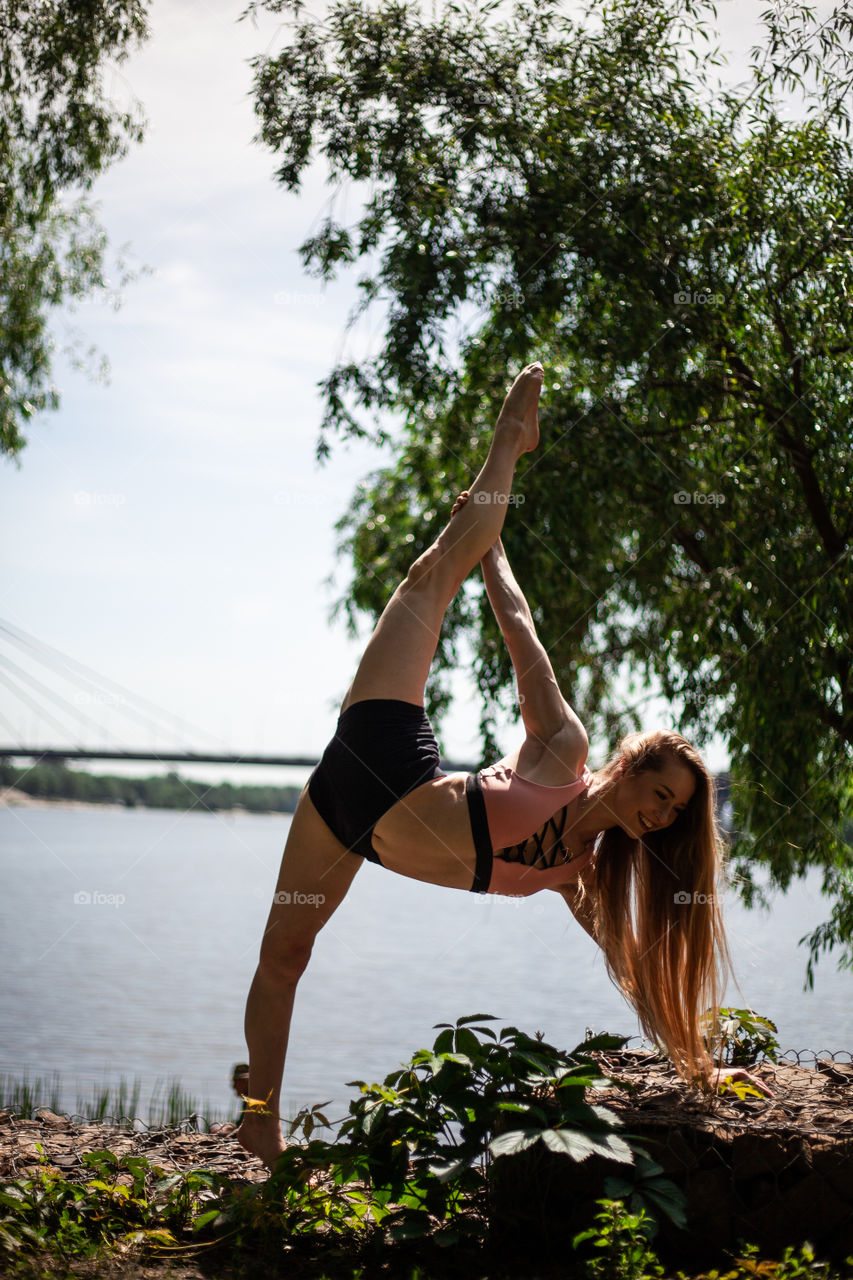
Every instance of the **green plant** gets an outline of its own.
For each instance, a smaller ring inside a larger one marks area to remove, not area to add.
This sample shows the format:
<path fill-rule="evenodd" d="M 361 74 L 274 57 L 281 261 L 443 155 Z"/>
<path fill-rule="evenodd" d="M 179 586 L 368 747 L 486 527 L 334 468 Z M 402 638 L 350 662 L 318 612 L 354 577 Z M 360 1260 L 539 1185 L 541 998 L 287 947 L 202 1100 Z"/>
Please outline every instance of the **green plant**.
<path fill-rule="evenodd" d="M 289 1145 L 266 1182 L 234 1189 L 223 1179 L 203 1171 L 168 1175 L 142 1158 L 120 1158 L 102 1150 L 83 1157 L 92 1176 L 83 1184 L 71 1182 L 46 1167 L 37 1178 L 6 1185 L 0 1193 L 2 1241 L 10 1248 L 39 1249 L 51 1240 L 60 1253 L 88 1253 L 117 1245 L 140 1244 L 161 1251 L 182 1248 L 181 1238 L 215 1243 L 227 1238 L 233 1251 L 271 1257 L 298 1240 L 339 1238 L 354 1249 L 383 1237 L 393 1242 L 426 1237 L 437 1246 L 480 1241 L 488 1234 L 491 1190 L 490 1166 L 539 1145 L 571 1160 L 582 1161 L 594 1153 L 620 1163 L 635 1175 L 613 1185 L 624 1191 L 650 1235 L 656 1211 L 683 1221 L 680 1195 L 610 1109 L 587 1101 L 587 1094 L 612 1083 L 595 1060 L 595 1051 L 621 1048 L 625 1039 L 609 1035 L 591 1036 L 569 1054 L 514 1027 L 492 1029 L 493 1017 L 477 1014 L 438 1027 L 437 1040 L 379 1083 L 353 1082 L 360 1090 L 331 1142 L 316 1137 L 317 1128 L 332 1128 L 321 1104 L 302 1110 L 290 1124 L 291 1135 L 300 1133 L 305 1143 Z"/>
<path fill-rule="evenodd" d="M 621 1122 L 612 1110 L 586 1102 L 585 1092 L 610 1083 L 590 1054 L 596 1050 L 622 1047 L 625 1039 L 604 1035 L 589 1039 L 568 1054 L 511 1026 L 497 1033 L 485 1024 L 495 1020 L 489 1015 L 473 1015 L 441 1026 L 433 1048 L 418 1051 L 409 1063 L 387 1077 L 381 1085 L 353 1082 L 362 1092 L 339 1131 L 353 1159 L 357 1152 L 373 1192 L 383 1192 L 386 1227 L 393 1240 L 439 1231 L 439 1238 L 453 1244 L 464 1235 L 485 1232 L 488 1195 L 487 1169 L 491 1161 L 519 1153 L 538 1144 L 578 1162 L 594 1153 L 630 1166 L 641 1147 L 619 1131 Z M 668 1211 L 664 1197 L 659 1206 Z"/>
<path fill-rule="evenodd" d="M 25 1118 L 32 1118 L 38 1110 L 45 1107 L 57 1112 L 60 1105 L 61 1088 L 59 1074 L 55 1072 L 50 1078 L 39 1077 L 32 1081 L 25 1075 L 22 1081 L 10 1075 L 0 1075 L 0 1110 L 10 1109 L 15 1115 Z"/>
<path fill-rule="evenodd" d="M 687 1228 L 684 1194 L 671 1180 L 663 1177 L 663 1168 L 643 1153 L 637 1153 L 633 1169 L 627 1169 L 622 1177 L 606 1177 L 604 1184 L 605 1192 L 610 1199 L 623 1201 L 632 1214 L 646 1213 L 645 1221 L 650 1239 L 658 1233 L 658 1224 L 655 1210 L 661 1211 L 680 1228 Z"/>
<path fill-rule="evenodd" d="M 226 1118 L 205 1105 L 181 1088 L 179 1080 L 155 1081 L 146 1114 L 142 1113 L 140 1106 L 141 1086 L 137 1077 L 130 1086 L 123 1076 L 117 1084 L 94 1084 L 88 1099 L 78 1090 L 74 1115 L 92 1122 L 101 1122 L 132 1129 L 137 1119 L 143 1119 L 149 1127 L 178 1126 L 191 1127 L 200 1132 L 209 1131 L 210 1125 Z M 55 1112 L 62 1111 L 62 1090 L 58 1073 L 54 1072 L 51 1077 L 24 1078 L 20 1080 L 9 1075 L 0 1075 L 0 1110 L 7 1109 L 24 1118 L 34 1118 L 40 1109 L 47 1108 Z"/>
<path fill-rule="evenodd" d="M 486 1024 L 496 1019 L 478 1013 L 441 1026 L 432 1049 L 422 1049 L 380 1083 L 351 1082 L 359 1091 L 333 1142 L 314 1137 L 315 1128 L 330 1124 L 320 1106 L 303 1110 L 290 1124 L 291 1134 L 301 1131 L 307 1143 L 288 1147 L 265 1184 L 248 1189 L 225 1208 L 217 1226 L 234 1232 L 235 1243 L 260 1236 L 268 1243 L 321 1229 L 328 1233 L 362 1235 L 380 1227 L 389 1242 L 429 1236 L 434 1244 L 447 1245 L 484 1238 L 488 1229 L 491 1164 L 539 1145 L 578 1162 L 595 1153 L 629 1166 L 640 1157 L 636 1178 L 627 1189 L 644 1206 L 646 1223 L 655 1209 L 683 1222 L 682 1197 L 631 1137 L 620 1132 L 621 1122 L 612 1110 L 586 1102 L 586 1091 L 611 1083 L 591 1056 L 596 1050 L 620 1047 L 625 1040 L 605 1035 L 589 1039 L 568 1054 L 511 1026 L 497 1032 Z"/>
<path fill-rule="evenodd" d="M 719 1034 L 711 1041 L 710 1032 L 713 1011 L 709 1010 L 705 1012 L 706 1040 L 709 1044 L 709 1051 L 717 1060 L 733 1066 L 748 1066 L 754 1064 L 760 1055 L 775 1063 L 778 1059 L 779 1044 L 774 1035 L 778 1029 L 770 1019 L 760 1016 L 750 1009 L 739 1009 L 720 1007 L 718 1011 L 719 1021 Z"/>
<path fill-rule="evenodd" d="M 85 1182 L 73 1182 L 44 1162 L 37 1175 L 0 1186 L 0 1249 L 6 1256 L 49 1249 L 63 1257 L 92 1256 L 114 1247 L 144 1244 L 154 1249 L 178 1248 L 178 1236 L 188 1230 L 197 1233 L 221 1213 L 223 1195 L 229 1190 L 228 1180 L 212 1172 L 198 1170 L 169 1174 L 143 1157 L 119 1157 L 106 1149 L 85 1153 L 81 1158 L 90 1175 Z"/>
<path fill-rule="evenodd" d="M 842 1273 L 833 1269 L 829 1263 L 816 1260 L 813 1248 L 808 1241 L 798 1248 L 791 1246 L 785 1248 L 781 1259 L 777 1261 L 761 1257 L 758 1245 L 741 1243 L 740 1248 L 733 1257 L 734 1269 L 723 1271 L 715 1269 L 694 1277 L 694 1280 L 768 1280 L 842 1280 Z M 849 1257 L 844 1261 L 847 1268 L 853 1268 L 853 1257 Z M 677 1274 L 677 1280 L 690 1280 L 680 1270 Z"/>
<path fill-rule="evenodd" d="M 576 1235 L 572 1245 L 575 1249 L 588 1240 L 599 1253 L 587 1259 L 585 1265 L 586 1274 L 593 1280 L 644 1280 L 648 1277 L 664 1276 L 664 1269 L 647 1243 L 651 1233 L 649 1217 L 642 1207 L 638 1213 L 630 1213 L 619 1199 L 603 1199 L 596 1202 L 602 1209 L 595 1217 L 596 1225 Z"/>

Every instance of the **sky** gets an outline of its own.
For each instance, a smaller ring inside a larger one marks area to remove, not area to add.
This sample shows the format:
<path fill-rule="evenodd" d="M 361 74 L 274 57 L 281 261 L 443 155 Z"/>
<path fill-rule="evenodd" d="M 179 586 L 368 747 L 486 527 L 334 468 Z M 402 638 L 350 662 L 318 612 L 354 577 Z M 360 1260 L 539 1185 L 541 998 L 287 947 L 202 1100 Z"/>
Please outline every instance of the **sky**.
<path fill-rule="evenodd" d="M 312 755 L 322 752 L 362 647 L 328 613 L 346 577 L 346 564 L 335 559 L 335 527 L 360 479 L 383 462 L 383 455 L 369 446 L 337 444 L 324 467 L 314 460 L 322 404 L 318 382 L 342 358 L 372 351 L 380 332 L 378 312 L 353 335 L 344 333 L 357 271 L 326 287 L 304 274 L 296 249 L 317 225 L 330 192 L 322 163 L 313 164 L 298 194 L 288 194 L 273 181 L 274 157 L 253 141 L 250 56 L 280 47 L 279 21 L 237 22 L 242 4 L 156 0 L 150 8 L 151 39 L 129 61 L 109 73 L 108 88 L 118 103 L 139 99 L 148 120 L 145 141 L 97 182 L 92 191 L 114 251 L 124 246 L 128 264 L 148 271 L 124 288 L 121 309 L 94 302 L 56 320 L 57 341 L 64 342 L 69 324 L 110 359 L 109 384 L 87 378 L 60 354 L 54 370 L 62 407 L 32 421 L 20 467 L 0 465 L 0 498 L 4 515 L 0 616 L 184 721 L 166 746 Z M 162 746 L 162 730 L 129 730 L 124 696 L 64 691 L 84 721 L 64 733 L 25 705 L 0 687 L 1 739 L 55 745 Z M 742 78 L 764 0 L 722 0 L 719 6 L 720 41 L 731 54 L 730 79 Z M 476 759 L 477 700 L 470 677 L 460 673 L 441 745 L 454 760 Z M 219 769 L 192 774 L 258 780 L 263 772 Z M 717 742 L 707 752 L 712 768 L 725 766 L 725 746 Z M 27 662 L 4 643 L 1 655 Z M 282 782 L 305 777 L 278 770 Z M 507 749 L 518 732 L 505 728 Z"/>

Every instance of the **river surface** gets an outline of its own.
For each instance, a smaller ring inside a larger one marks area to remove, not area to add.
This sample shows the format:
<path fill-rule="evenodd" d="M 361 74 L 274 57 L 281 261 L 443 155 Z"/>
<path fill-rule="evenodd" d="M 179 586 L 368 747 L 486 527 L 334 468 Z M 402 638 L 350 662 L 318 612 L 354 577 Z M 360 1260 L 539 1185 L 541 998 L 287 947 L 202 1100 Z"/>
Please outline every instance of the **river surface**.
<path fill-rule="evenodd" d="M 19 809 L 0 810 L 0 850 L 4 883 L 0 916 L 0 1072 L 18 1078 L 61 1074 L 65 1110 L 99 1084 L 140 1079 L 143 1115 L 154 1088 L 175 1077 L 188 1092 L 221 1116 L 234 1113 L 228 1079 L 233 1062 L 246 1058 L 242 1016 L 289 822 L 288 817 L 101 809 Z M 486 1012 L 570 1050 L 588 1028 L 628 1036 L 638 1035 L 636 1016 L 607 978 L 602 955 L 556 894 L 544 892 L 518 903 L 424 885 L 365 863 L 343 904 L 321 934 L 297 995 L 283 1099 L 285 1115 L 304 1105 L 332 1100 L 335 1115 L 345 1112 L 349 1080 L 379 1080 L 435 1037 L 434 1024 Z M 797 940 L 830 915 L 814 872 L 765 912 L 747 912 L 730 894 L 725 907 L 731 950 L 742 993 L 730 988 L 727 1003 L 750 1006 L 776 1022 L 781 1049 L 853 1050 L 853 974 L 837 972 L 831 955 L 820 960 L 813 992 L 803 991 L 806 952 Z"/>

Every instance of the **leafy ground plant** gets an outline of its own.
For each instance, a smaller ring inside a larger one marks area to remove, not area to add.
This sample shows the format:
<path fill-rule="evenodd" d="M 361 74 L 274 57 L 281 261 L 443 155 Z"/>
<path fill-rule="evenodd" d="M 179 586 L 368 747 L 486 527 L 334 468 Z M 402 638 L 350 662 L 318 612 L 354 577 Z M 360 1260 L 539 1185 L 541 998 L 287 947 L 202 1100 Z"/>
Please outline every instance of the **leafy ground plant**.
<path fill-rule="evenodd" d="M 655 1280 L 668 1274 L 649 1244 L 652 1223 L 644 1210 L 632 1214 L 619 1199 L 602 1199 L 596 1202 L 600 1209 L 594 1220 L 594 1225 L 576 1235 L 572 1244 L 576 1251 L 586 1244 L 583 1266 L 587 1280 Z M 835 1270 L 829 1263 L 818 1261 L 811 1245 L 807 1242 L 798 1248 L 787 1247 L 778 1261 L 762 1258 L 757 1246 L 742 1243 L 734 1255 L 731 1268 L 722 1271 L 717 1269 L 692 1276 L 692 1280 L 842 1280 L 843 1272 Z M 683 1271 L 677 1271 L 675 1280 L 691 1280 Z M 853 1258 L 847 1258 L 846 1267 L 853 1267 Z"/>
<path fill-rule="evenodd" d="M 643 1280 L 664 1276 L 664 1270 L 648 1243 L 651 1221 L 645 1210 L 641 1208 L 637 1213 L 630 1213 L 620 1200 L 604 1199 L 597 1201 L 601 1211 L 595 1216 L 595 1225 L 575 1236 L 572 1245 L 576 1249 L 588 1241 L 595 1251 L 585 1262 L 585 1271 L 590 1280 Z"/>
<path fill-rule="evenodd" d="M 180 1235 L 199 1230 L 220 1214 L 219 1198 L 228 1186 L 228 1180 L 211 1172 L 196 1170 L 185 1173 L 169 1174 L 143 1157 L 119 1157 L 106 1149 L 83 1154 L 82 1159 L 91 1174 L 84 1182 L 73 1182 L 44 1162 L 37 1176 L 4 1184 L 0 1190 L 0 1257 L 47 1250 L 64 1259 L 98 1256 L 115 1249 L 141 1245 L 154 1249 L 178 1248 Z M 212 1213 L 208 1201 L 217 1200 Z"/>
<path fill-rule="evenodd" d="M 496 1020 L 489 1015 L 474 1015 L 441 1026 L 433 1048 L 421 1050 L 380 1085 L 352 1082 L 361 1092 L 341 1126 L 340 1139 L 363 1158 L 366 1180 L 383 1198 L 384 1224 L 392 1240 L 436 1232 L 451 1245 L 465 1235 L 485 1233 L 488 1216 L 488 1165 L 495 1159 L 512 1156 L 538 1144 L 578 1162 L 595 1153 L 626 1165 L 634 1163 L 636 1144 L 620 1133 L 621 1121 L 611 1110 L 585 1101 L 585 1092 L 611 1083 L 591 1056 L 592 1051 L 622 1047 L 625 1039 L 601 1034 L 567 1053 L 509 1026 L 497 1032 L 487 1024 Z"/>
<path fill-rule="evenodd" d="M 709 1050 L 717 1060 L 728 1065 L 746 1067 L 756 1063 L 761 1056 L 773 1062 L 778 1061 L 779 1044 L 776 1038 L 777 1027 L 770 1019 L 757 1014 L 754 1010 L 721 1007 L 718 1011 L 719 1019 L 719 1033 L 709 1044 Z M 710 1029 L 711 1015 L 709 1010 L 705 1015 L 706 1026 Z"/>

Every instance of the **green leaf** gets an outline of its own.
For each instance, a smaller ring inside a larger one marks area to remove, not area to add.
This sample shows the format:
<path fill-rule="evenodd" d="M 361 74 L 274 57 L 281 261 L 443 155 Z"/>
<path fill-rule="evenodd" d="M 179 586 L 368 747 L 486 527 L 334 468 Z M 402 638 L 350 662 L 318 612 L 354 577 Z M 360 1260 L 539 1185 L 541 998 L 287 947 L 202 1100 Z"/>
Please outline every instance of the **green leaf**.
<path fill-rule="evenodd" d="M 505 1155 L 511 1155 L 527 1149 L 536 1143 L 541 1135 L 539 1131 L 519 1130 L 514 1130 L 491 1140 L 489 1144 L 489 1150 L 495 1158 Z"/>
<path fill-rule="evenodd" d="M 194 1232 L 200 1231 L 207 1225 L 222 1216 L 220 1209 L 211 1209 L 202 1214 L 193 1221 L 192 1228 Z"/>
<path fill-rule="evenodd" d="M 627 1143 L 614 1135 L 595 1136 L 572 1129 L 551 1129 L 541 1132 L 541 1139 L 549 1149 L 557 1153 L 564 1154 L 577 1161 L 582 1161 L 592 1154 L 598 1154 L 615 1161 L 626 1163 L 633 1163 L 633 1154 Z"/>

